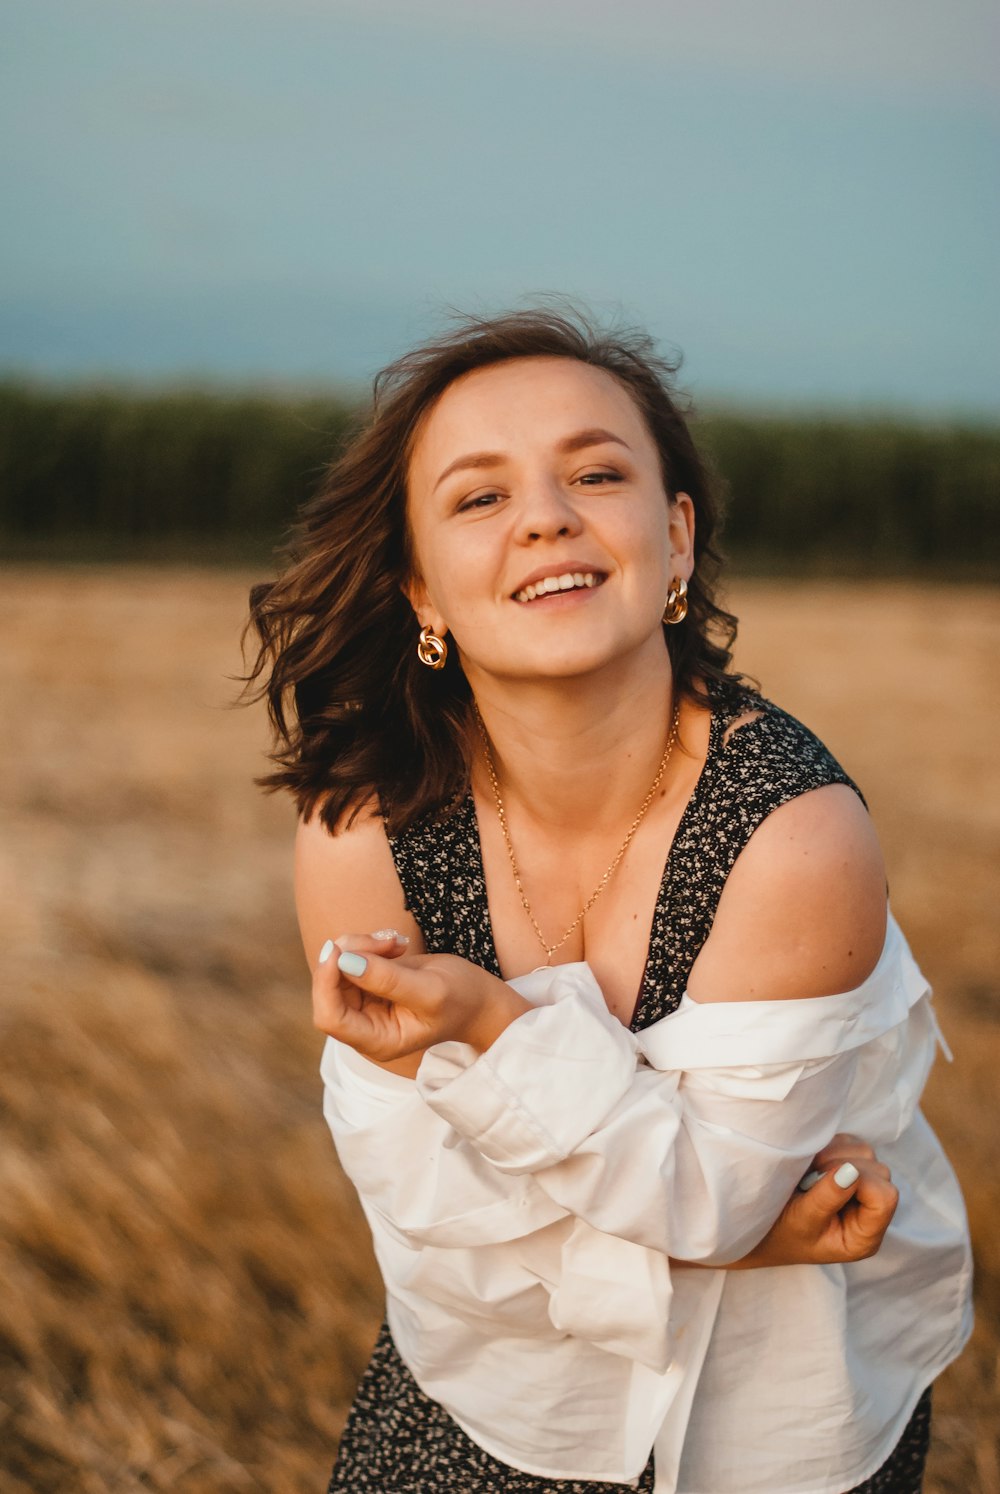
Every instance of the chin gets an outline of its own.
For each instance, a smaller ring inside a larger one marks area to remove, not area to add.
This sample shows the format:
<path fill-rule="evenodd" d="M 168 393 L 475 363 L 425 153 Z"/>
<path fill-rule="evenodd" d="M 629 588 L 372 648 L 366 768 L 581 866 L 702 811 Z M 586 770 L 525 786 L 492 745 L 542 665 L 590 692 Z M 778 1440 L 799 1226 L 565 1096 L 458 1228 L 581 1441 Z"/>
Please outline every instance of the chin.
<path fill-rule="evenodd" d="M 592 646 L 528 657 L 524 655 L 511 662 L 509 669 L 503 671 L 511 678 L 525 681 L 552 681 L 581 679 L 598 674 L 607 669 L 620 667 L 630 651 L 596 650 Z"/>
<path fill-rule="evenodd" d="M 494 648 L 491 658 L 484 651 L 478 659 L 468 653 L 463 655 L 468 674 L 480 674 L 528 684 L 532 682 L 580 680 L 626 668 L 656 668 L 658 655 L 666 652 L 661 624 L 656 618 L 654 633 L 597 637 L 597 629 L 578 630 L 562 639 L 533 640 L 526 646 L 504 651 L 502 658 Z M 511 639 L 500 633 L 490 641 L 512 643 Z"/>

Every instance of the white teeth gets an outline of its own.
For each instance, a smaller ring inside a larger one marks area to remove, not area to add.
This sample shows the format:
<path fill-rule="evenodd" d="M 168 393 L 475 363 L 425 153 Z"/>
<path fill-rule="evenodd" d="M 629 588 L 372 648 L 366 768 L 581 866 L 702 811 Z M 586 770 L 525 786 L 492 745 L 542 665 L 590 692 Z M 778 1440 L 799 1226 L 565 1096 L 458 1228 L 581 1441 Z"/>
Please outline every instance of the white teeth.
<path fill-rule="evenodd" d="M 514 600 L 521 602 L 529 602 L 537 597 L 578 588 L 586 588 L 591 589 L 600 584 L 598 576 L 593 573 L 568 572 L 555 576 L 549 576 L 526 586 L 514 595 Z"/>

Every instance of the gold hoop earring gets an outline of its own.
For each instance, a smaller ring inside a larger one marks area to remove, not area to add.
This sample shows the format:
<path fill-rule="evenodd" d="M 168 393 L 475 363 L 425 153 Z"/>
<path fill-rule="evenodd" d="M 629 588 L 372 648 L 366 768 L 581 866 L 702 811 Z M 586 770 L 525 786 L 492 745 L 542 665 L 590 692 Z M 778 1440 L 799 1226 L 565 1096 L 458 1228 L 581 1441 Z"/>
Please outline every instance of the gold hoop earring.
<path fill-rule="evenodd" d="M 679 577 L 675 577 L 671 584 L 662 618 L 663 624 L 672 625 L 682 622 L 686 616 L 688 611 L 687 593 L 688 589 L 686 579 Z"/>
<path fill-rule="evenodd" d="M 444 639 L 435 634 L 428 624 L 421 628 L 419 639 L 416 646 L 420 662 L 431 669 L 438 670 L 443 668 L 448 656 L 448 647 Z"/>

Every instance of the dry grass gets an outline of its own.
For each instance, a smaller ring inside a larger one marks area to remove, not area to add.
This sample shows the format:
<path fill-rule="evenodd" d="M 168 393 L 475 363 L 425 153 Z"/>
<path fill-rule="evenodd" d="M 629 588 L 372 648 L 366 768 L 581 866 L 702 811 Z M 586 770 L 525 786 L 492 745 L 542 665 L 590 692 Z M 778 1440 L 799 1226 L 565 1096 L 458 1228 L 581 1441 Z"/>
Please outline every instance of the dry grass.
<path fill-rule="evenodd" d="M 360 1213 L 338 1171 L 319 1111 L 318 1055 L 290 896 L 291 807 L 251 788 L 264 738 L 262 713 L 226 712 L 248 578 L 193 570 L 9 570 L 0 585 L 5 701 L 0 787 L 5 825 L 0 862 L 0 944 L 5 954 L 0 1016 L 0 1095 L 6 1139 L 0 1157 L 0 1484 L 10 1494 L 160 1490 L 181 1494 L 318 1492 L 378 1318 L 380 1294 Z M 939 993 L 939 1006 L 958 1064 L 934 1075 L 928 1107 L 961 1172 L 978 1240 L 980 1318 L 974 1345 L 940 1383 L 931 1490 L 1000 1494 L 996 1420 L 1000 1356 L 1000 1185 L 993 1155 L 995 1074 L 1000 1057 L 996 859 L 1000 818 L 996 757 L 1000 705 L 987 689 L 1000 643 L 1000 604 L 986 591 L 743 583 L 731 599 L 745 619 L 740 659 L 782 703 L 814 725 L 866 789 L 889 856 L 894 905 Z"/>

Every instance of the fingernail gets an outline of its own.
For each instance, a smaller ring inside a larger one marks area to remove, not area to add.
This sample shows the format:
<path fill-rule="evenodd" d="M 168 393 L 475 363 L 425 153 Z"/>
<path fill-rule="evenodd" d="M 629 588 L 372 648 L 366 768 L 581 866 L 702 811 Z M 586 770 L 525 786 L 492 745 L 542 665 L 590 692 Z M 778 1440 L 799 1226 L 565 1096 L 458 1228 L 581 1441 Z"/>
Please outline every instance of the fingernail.
<path fill-rule="evenodd" d="M 329 960 L 334 948 L 334 941 L 328 938 L 320 950 L 319 957 L 319 963 L 324 964 Z"/>
<path fill-rule="evenodd" d="M 344 973 L 350 976 L 360 976 L 364 974 L 367 968 L 368 962 L 365 957 L 350 951 L 343 951 L 338 958 L 338 968 Z"/>
<path fill-rule="evenodd" d="M 859 1177 L 859 1169 L 853 1164 L 848 1162 L 841 1165 L 834 1174 L 834 1181 L 842 1188 L 846 1188 L 852 1185 Z"/>
<path fill-rule="evenodd" d="M 798 1185 L 798 1191 L 805 1192 L 810 1190 L 824 1175 L 823 1170 L 812 1170 L 804 1176 Z"/>
<path fill-rule="evenodd" d="M 408 936 L 403 935 L 391 928 L 376 930 L 371 936 L 375 940 L 393 940 L 398 943 L 408 944 L 409 940 Z"/>

